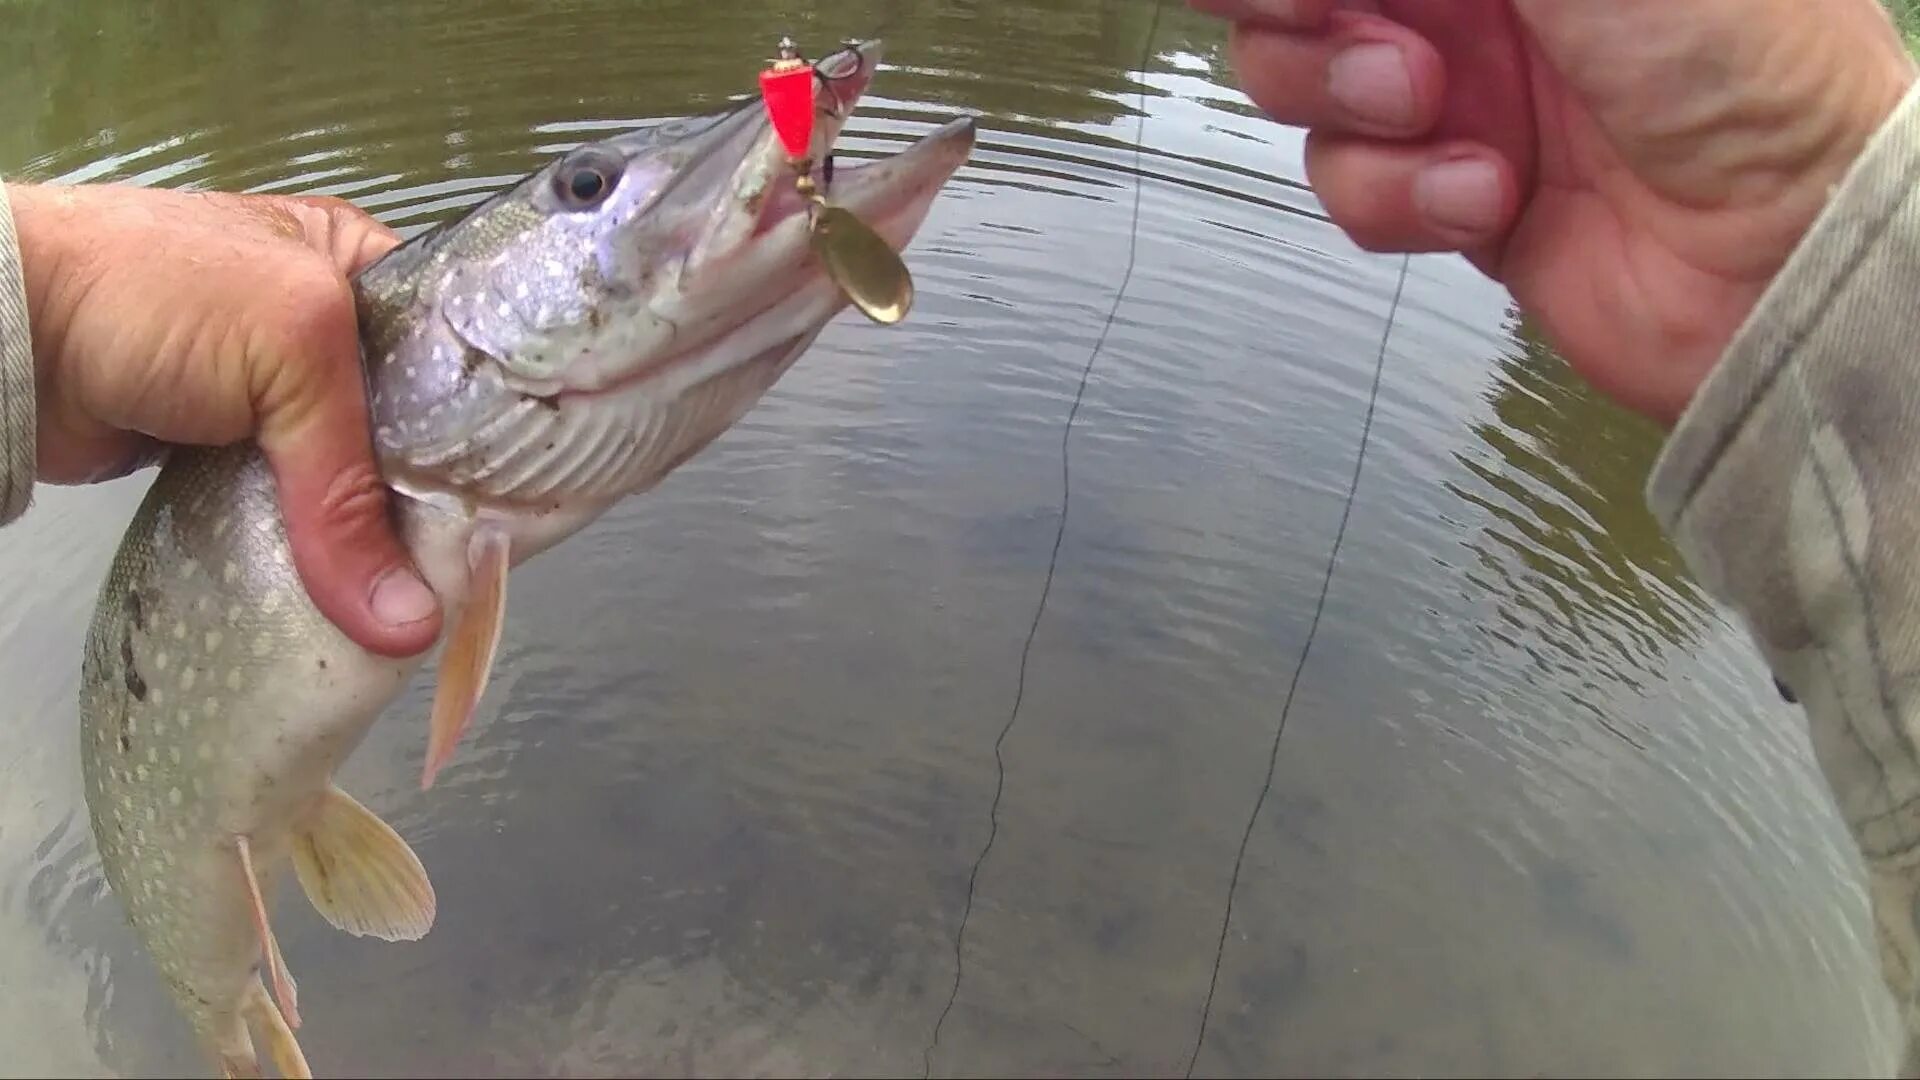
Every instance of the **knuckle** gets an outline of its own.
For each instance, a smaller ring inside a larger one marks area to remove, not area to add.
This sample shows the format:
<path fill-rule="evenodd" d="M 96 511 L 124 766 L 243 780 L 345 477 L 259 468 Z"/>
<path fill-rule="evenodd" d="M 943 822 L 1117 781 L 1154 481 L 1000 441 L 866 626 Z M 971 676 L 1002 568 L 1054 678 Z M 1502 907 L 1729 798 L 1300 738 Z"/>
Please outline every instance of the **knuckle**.
<path fill-rule="evenodd" d="M 358 209 L 349 201 L 335 195 L 296 195 L 290 200 L 298 205 L 320 212 L 329 219 L 359 214 Z"/>
<path fill-rule="evenodd" d="M 393 231 L 358 206 L 343 198 L 316 195 L 297 197 L 289 204 L 297 208 L 306 245 L 327 257 L 341 273 L 353 272 L 397 243 L 399 239 Z"/>
<path fill-rule="evenodd" d="M 279 304 L 263 309 L 248 360 L 255 403 L 265 421 L 282 429 L 299 427 L 318 414 L 335 414 L 344 402 L 342 395 L 359 387 L 349 367 L 357 361 L 356 317 L 349 288 L 319 260 L 299 260 L 276 282 Z"/>
<path fill-rule="evenodd" d="M 367 534 L 356 538 L 362 542 L 379 542 L 384 540 L 389 506 L 381 476 L 373 462 L 366 460 L 355 460 L 339 470 L 328 483 L 321 496 L 319 509 L 328 521 L 359 530 L 367 530 Z"/>
<path fill-rule="evenodd" d="M 283 300 L 275 338 L 285 361 L 297 358 L 303 363 L 335 360 L 344 344 L 350 340 L 355 323 L 355 313 L 350 291 L 344 281 L 322 264 L 303 258 L 288 275 L 282 287 Z"/>

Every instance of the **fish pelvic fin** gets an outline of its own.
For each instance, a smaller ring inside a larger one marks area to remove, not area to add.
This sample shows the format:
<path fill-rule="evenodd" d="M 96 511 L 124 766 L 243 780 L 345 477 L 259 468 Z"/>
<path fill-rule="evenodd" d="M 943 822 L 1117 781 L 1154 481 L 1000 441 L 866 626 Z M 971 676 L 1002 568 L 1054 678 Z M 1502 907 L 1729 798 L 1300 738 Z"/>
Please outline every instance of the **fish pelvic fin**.
<path fill-rule="evenodd" d="M 264 1039 L 268 1052 L 281 1076 L 290 1080 L 311 1080 L 312 1073 L 295 1035 L 269 997 L 263 985 L 256 979 L 252 984 L 245 1006 L 245 1012 Z M 259 1074 L 256 1060 L 254 1076 Z"/>
<path fill-rule="evenodd" d="M 470 588 L 467 603 L 459 614 L 441 658 L 430 722 L 429 741 L 421 781 L 423 791 L 431 787 L 439 770 L 447 763 L 486 689 L 504 621 L 511 542 L 503 531 L 484 527 L 474 535 L 469 547 Z"/>
<path fill-rule="evenodd" d="M 389 824 L 336 786 L 330 786 L 318 805 L 295 831 L 292 853 L 297 877 L 312 905 L 330 924 L 355 936 L 370 936 L 389 941 L 418 940 L 430 930 L 438 908 L 434 889 L 417 855 Z"/>
<path fill-rule="evenodd" d="M 297 1029 L 300 1025 L 297 1003 L 297 987 L 283 960 L 273 932 L 251 855 L 250 841 L 244 836 L 235 836 L 235 842 L 240 868 L 250 899 L 253 921 L 281 1012 L 292 1027 Z"/>

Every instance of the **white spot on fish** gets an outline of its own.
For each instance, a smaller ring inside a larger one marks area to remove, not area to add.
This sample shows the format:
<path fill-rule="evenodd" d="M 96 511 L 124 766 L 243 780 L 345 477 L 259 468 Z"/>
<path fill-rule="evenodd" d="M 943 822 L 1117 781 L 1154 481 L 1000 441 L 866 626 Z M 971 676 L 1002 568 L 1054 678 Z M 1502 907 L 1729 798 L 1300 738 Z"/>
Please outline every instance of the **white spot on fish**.
<path fill-rule="evenodd" d="M 229 690 L 237 691 L 243 686 L 243 675 L 238 667 L 229 670 L 226 679 L 226 685 Z"/>
<path fill-rule="evenodd" d="M 190 780 L 190 786 L 193 793 L 196 797 L 204 796 L 204 785 L 202 779 L 196 776 Z"/>
<path fill-rule="evenodd" d="M 167 798 L 170 805 L 178 807 L 182 803 L 183 795 L 180 789 L 176 786 L 169 789 Z"/>
<path fill-rule="evenodd" d="M 218 539 L 224 535 L 231 525 L 231 519 L 226 516 L 221 516 L 214 521 L 212 528 L 212 534 L 213 538 Z"/>
<path fill-rule="evenodd" d="M 157 736 L 164 734 L 167 728 L 165 714 L 155 716 L 153 723 L 154 732 Z M 151 694 L 151 705 L 158 706 L 162 705 L 161 692 L 156 688 Z"/>
<path fill-rule="evenodd" d="M 187 633 L 187 627 L 184 621 L 177 620 L 173 627 L 172 636 L 177 640 L 184 640 Z"/>
<path fill-rule="evenodd" d="M 158 751 L 157 747 L 149 746 L 147 750 L 147 759 L 150 764 L 157 764 L 158 760 Z M 144 769 L 142 769 L 142 778 L 144 780 Z"/>
<path fill-rule="evenodd" d="M 241 622 L 243 615 L 242 608 L 238 605 L 233 605 L 228 609 L 226 621 L 228 625 L 237 625 Z"/>
<path fill-rule="evenodd" d="M 173 831 L 174 837 L 178 840 L 184 840 L 187 834 L 185 824 L 181 822 L 176 821 L 173 827 Z"/>
<path fill-rule="evenodd" d="M 224 566 L 222 571 L 223 581 L 228 584 L 232 584 L 238 580 L 239 574 L 239 567 L 234 561 L 228 561 Z"/>
<path fill-rule="evenodd" d="M 204 614 L 210 610 L 211 602 L 207 596 L 203 595 L 196 599 L 194 607 L 197 613 Z"/>
<path fill-rule="evenodd" d="M 416 366 L 412 364 L 407 364 L 404 369 L 404 375 L 408 378 L 412 378 L 417 377 L 417 370 Z"/>
<path fill-rule="evenodd" d="M 188 558 L 181 561 L 179 572 L 179 576 L 183 579 L 190 579 L 198 571 L 197 561 L 191 558 Z"/>
<path fill-rule="evenodd" d="M 173 746 L 169 748 L 169 758 L 171 763 L 176 766 L 182 763 L 182 755 L 178 746 Z"/>
<path fill-rule="evenodd" d="M 528 285 L 524 281 L 517 284 L 515 292 L 518 299 L 526 299 L 530 297 L 531 291 Z"/>
<path fill-rule="evenodd" d="M 153 661 L 156 670 L 163 671 L 167 668 L 169 661 L 169 655 L 163 650 L 155 654 Z"/>
<path fill-rule="evenodd" d="M 274 642 L 266 635 L 262 634 L 255 637 L 252 647 L 253 656 L 264 657 L 268 655 Z"/>
<path fill-rule="evenodd" d="M 221 710 L 220 700 L 211 698 L 206 700 L 203 706 L 203 711 L 207 718 L 211 720 L 218 717 Z"/>
<path fill-rule="evenodd" d="M 551 314 L 551 309 L 549 305 L 544 302 L 538 306 L 536 313 L 536 323 L 540 325 L 544 325 L 549 322 Z"/>
<path fill-rule="evenodd" d="M 183 692 L 190 692 L 197 680 L 197 669 L 192 667 L 188 667 L 183 670 L 181 677 L 180 686 Z"/>
<path fill-rule="evenodd" d="M 261 599 L 261 609 L 267 614 L 273 614 L 278 612 L 283 604 L 279 595 L 270 593 Z"/>
<path fill-rule="evenodd" d="M 511 317 L 512 313 L 512 307 L 508 302 L 502 301 L 498 306 L 498 312 L 500 316 L 504 318 Z"/>
<path fill-rule="evenodd" d="M 217 651 L 222 641 L 222 633 L 218 630 L 209 630 L 205 635 L 204 641 L 206 651 L 210 653 Z"/>
<path fill-rule="evenodd" d="M 212 750 L 210 744 L 203 743 L 198 746 L 196 753 L 196 757 L 202 761 L 208 761 L 212 759 Z M 194 784 L 198 785 L 199 781 L 197 779 Z"/>
<path fill-rule="evenodd" d="M 563 276 L 565 272 L 564 266 L 556 259 L 546 259 L 545 268 L 548 274 L 556 277 Z"/>
<path fill-rule="evenodd" d="M 144 807 L 144 816 L 147 822 L 152 823 L 156 821 L 156 812 L 154 807 L 150 804 Z"/>
<path fill-rule="evenodd" d="M 138 719 L 133 713 L 129 712 L 126 717 L 126 730 L 129 735 L 133 735 L 138 733 L 139 727 Z"/>
<path fill-rule="evenodd" d="M 150 690 L 149 704 L 153 707 L 158 708 L 164 706 L 164 693 L 160 688 L 156 687 Z M 164 721 L 156 716 L 155 727 L 156 734 L 164 730 Z"/>

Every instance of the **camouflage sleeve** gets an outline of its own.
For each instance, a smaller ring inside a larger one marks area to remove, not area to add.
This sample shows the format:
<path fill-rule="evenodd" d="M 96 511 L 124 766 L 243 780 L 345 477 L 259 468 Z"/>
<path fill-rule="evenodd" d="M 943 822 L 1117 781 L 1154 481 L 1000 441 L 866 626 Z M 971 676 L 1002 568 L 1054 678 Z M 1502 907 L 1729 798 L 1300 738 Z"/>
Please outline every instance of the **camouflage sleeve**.
<path fill-rule="evenodd" d="M 35 377 L 21 258 L 5 184 L 0 182 L 0 527 L 8 524 L 25 512 L 31 500 L 36 476 L 36 426 Z"/>
<path fill-rule="evenodd" d="M 1920 1075 L 1920 933 L 1915 926 L 1920 877 L 1920 382 L 1920 122 L 1919 86 L 1907 96 L 1842 183 L 1676 427 L 1649 481 L 1649 503 L 1705 587 L 1739 613 L 1789 699 L 1802 703 L 1818 763 L 1865 861 L 1883 975 L 1900 1008 L 1908 1039 L 1901 1075 Z"/>

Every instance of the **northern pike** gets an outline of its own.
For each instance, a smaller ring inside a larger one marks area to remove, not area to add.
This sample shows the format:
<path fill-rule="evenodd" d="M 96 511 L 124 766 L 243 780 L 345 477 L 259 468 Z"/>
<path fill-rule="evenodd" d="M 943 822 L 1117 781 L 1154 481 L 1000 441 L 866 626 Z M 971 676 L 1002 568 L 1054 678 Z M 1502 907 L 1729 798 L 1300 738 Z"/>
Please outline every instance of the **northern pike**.
<path fill-rule="evenodd" d="M 810 203 L 761 109 L 751 99 L 736 108 L 579 145 L 452 221 L 404 242 L 354 278 L 374 445 L 402 539 L 447 612 L 422 787 L 447 759 L 484 690 L 503 621 L 508 570 L 586 527 L 619 500 L 650 488 L 732 426 L 775 384 L 849 301 L 812 246 L 820 194 Z M 395 830 L 334 784 L 334 775 L 424 659 L 390 660 L 359 648 L 315 609 L 294 569 L 271 471 L 254 444 L 172 450 L 132 520 L 101 589 L 85 645 L 80 699 L 85 793 L 105 877 L 212 1064 L 230 1076 L 260 1076 L 256 1033 L 283 1075 L 310 1075 L 299 1043 L 296 985 L 273 934 L 270 898 L 289 861 L 309 901 L 334 928 L 388 940 L 417 940 L 433 925 L 438 901 L 422 863 Z M 879 42 L 853 43 L 817 62 L 812 161 L 828 164 L 818 190 L 899 256 L 975 142 L 974 122 L 958 118 L 887 159 L 831 169 L 833 144 L 876 70 Z"/>

